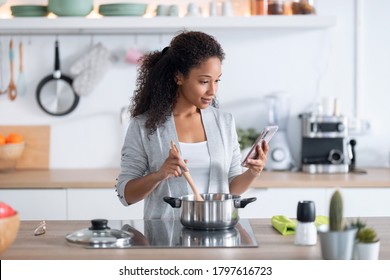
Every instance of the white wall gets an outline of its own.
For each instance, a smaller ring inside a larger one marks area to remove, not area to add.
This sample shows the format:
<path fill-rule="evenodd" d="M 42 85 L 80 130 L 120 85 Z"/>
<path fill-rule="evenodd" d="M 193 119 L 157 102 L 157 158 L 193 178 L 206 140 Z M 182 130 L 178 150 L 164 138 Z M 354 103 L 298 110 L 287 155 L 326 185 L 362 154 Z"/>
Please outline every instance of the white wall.
<path fill-rule="evenodd" d="M 227 55 L 223 67 L 223 75 L 219 93 L 220 108 L 233 112 L 239 125 L 260 127 L 267 122 L 263 97 L 273 91 L 285 91 L 291 98 L 291 103 L 288 135 L 294 158 L 299 162 L 300 144 L 300 125 L 298 114 L 308 109 L 313 103 L 318 102 L 325 96 L 338 97 L 341 104 L 341 112 L 349 117 L 354 117 L 355 86 L 354 73 L 355 62 L 354 43 L 355 29 L 354 22 L 355 0 L 316 0 L 317 13 L 321 15 L 337 15 L 337 25 L 329 29 L 262 30 L 240 31 L 210 31 L 222 44 Z M 59 35 L 62 72 L 68 73 L 71 65 L 80 57 L 86 54 L 94 43 L 101 42 L 120 59 L 110 69 L 90 96 L 82 97 L 78 108 L 72 113 L 63 117 L 51 117 L 40 110 L 35 99 L 35 89 L 41 79 L 52 72 L 55 36 L 12 36 L 16 44 L 21 40 L 25 43 L 24 63 L 28 89 L 27 95 L 12 102 L 0 95 L 0 125 L 25 125 L 46 124 L 52 127 L 50 164 L 52 168 L 86 168 L 117 167 L 123 135 L 123 128 L 119 121 L 121 108 L 128 105 L 133 91 L 136 74 L 136 66 L 124 62 L 124 55 L 129 48 L 134 47 L 145 50 L 161 49 L 169 43 L 172 34 L 160 35 L 141 35 L 79 36 Z M 390 127 L 385 124 L 390 115 L 386 107 L 390 102 L 388 77 L 390 65 L 390 33 L 385 30 L 390 24 L 390 18 L 385 14 L 390 8 L 390 2 L 385 0 L 364 0 L 363 22 L 364 26 L 364 67 L 363 72 L 364 84 L 363 93 L 360 98 L 359 117 L 370 121 L 371 127 L 370 134 L 357 136 L 357 164 L 361 166 L 389 166 L 390 156 Z M 0 34 L 3 82 L 3 89 L 9 82 L 8 44 L 10 36 Z M 46 1 L 13 1 L 14 4 L 47 2 Z M 160 1 L 168 4 L 176 1 Z M 94 1 L 100 3 L 114 1 Z M 148 1 L 155 4 L 159 1 Z M 19 72 L 15 69 L 16 78 Z M 208 2 L 199 0 L 203 4 Z"/>

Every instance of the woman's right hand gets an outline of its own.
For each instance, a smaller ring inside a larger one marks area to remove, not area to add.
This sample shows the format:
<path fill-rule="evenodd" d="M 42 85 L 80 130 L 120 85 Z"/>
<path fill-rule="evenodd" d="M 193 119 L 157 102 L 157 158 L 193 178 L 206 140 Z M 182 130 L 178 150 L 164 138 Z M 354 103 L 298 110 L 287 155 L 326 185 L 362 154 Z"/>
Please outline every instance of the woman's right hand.
<path fill-rule="evenodd" d="M 182 175 L 182 170 L 187 173 L 188 169 L 185 163 L 181 158 L 180 153 L 171 148 L 169 152 L 169 155 L 157 173 L 160 180 L 164 180 L 173 177 L 173 176 L 178 177 Z"/>

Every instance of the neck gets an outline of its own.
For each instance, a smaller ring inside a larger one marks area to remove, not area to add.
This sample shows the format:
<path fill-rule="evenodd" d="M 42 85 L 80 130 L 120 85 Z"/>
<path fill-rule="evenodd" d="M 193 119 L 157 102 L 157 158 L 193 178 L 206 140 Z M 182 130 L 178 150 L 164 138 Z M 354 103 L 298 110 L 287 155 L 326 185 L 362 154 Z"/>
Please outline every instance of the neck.
<path fill-rule="evenodd" d="M 190 103 L 184 102 L 179 98 L 173 109 L 173 114 L 174 116 L 178 116 L 189 117 L 200 113 L 200 109 Z"/>

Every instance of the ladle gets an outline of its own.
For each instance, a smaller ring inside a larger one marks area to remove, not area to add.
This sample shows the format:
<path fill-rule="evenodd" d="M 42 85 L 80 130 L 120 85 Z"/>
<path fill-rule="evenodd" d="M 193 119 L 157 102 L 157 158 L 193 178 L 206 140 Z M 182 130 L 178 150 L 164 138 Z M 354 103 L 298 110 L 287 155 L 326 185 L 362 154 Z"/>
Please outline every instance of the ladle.
<path fill-rule="evenodd" d="M 184 176 L 191 188 L 194 194 L 195 201 L 204 201 L 204 200 L 200 194 L 189 172 L 187 171 L 182 170 Z M 172 140 L 171 143 L 171 148 L 175 151 L 180 154 L 180 153 L 176 145 Z"/>

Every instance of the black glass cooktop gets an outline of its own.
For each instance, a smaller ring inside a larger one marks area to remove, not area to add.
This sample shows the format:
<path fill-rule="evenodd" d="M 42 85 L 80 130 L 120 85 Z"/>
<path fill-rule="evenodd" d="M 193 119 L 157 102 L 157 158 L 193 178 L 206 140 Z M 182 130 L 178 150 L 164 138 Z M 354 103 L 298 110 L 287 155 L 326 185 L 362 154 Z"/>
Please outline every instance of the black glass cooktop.
<path fill-rule="evenodd" d="M 134 237 L 130 248 L 154 248 L 159 247 L 163 248 L 206 247 L 258 247 L 258 245 L 249 221 L 245 219 L 241 219 L 235 227 L 229 229 L 209 231 L 205 230 L 195 230 L 184 227 L 179 220 L 113 220 L 108 222 L 108 226 L 113 229 L 119 229 L 133 233 Z"/>

